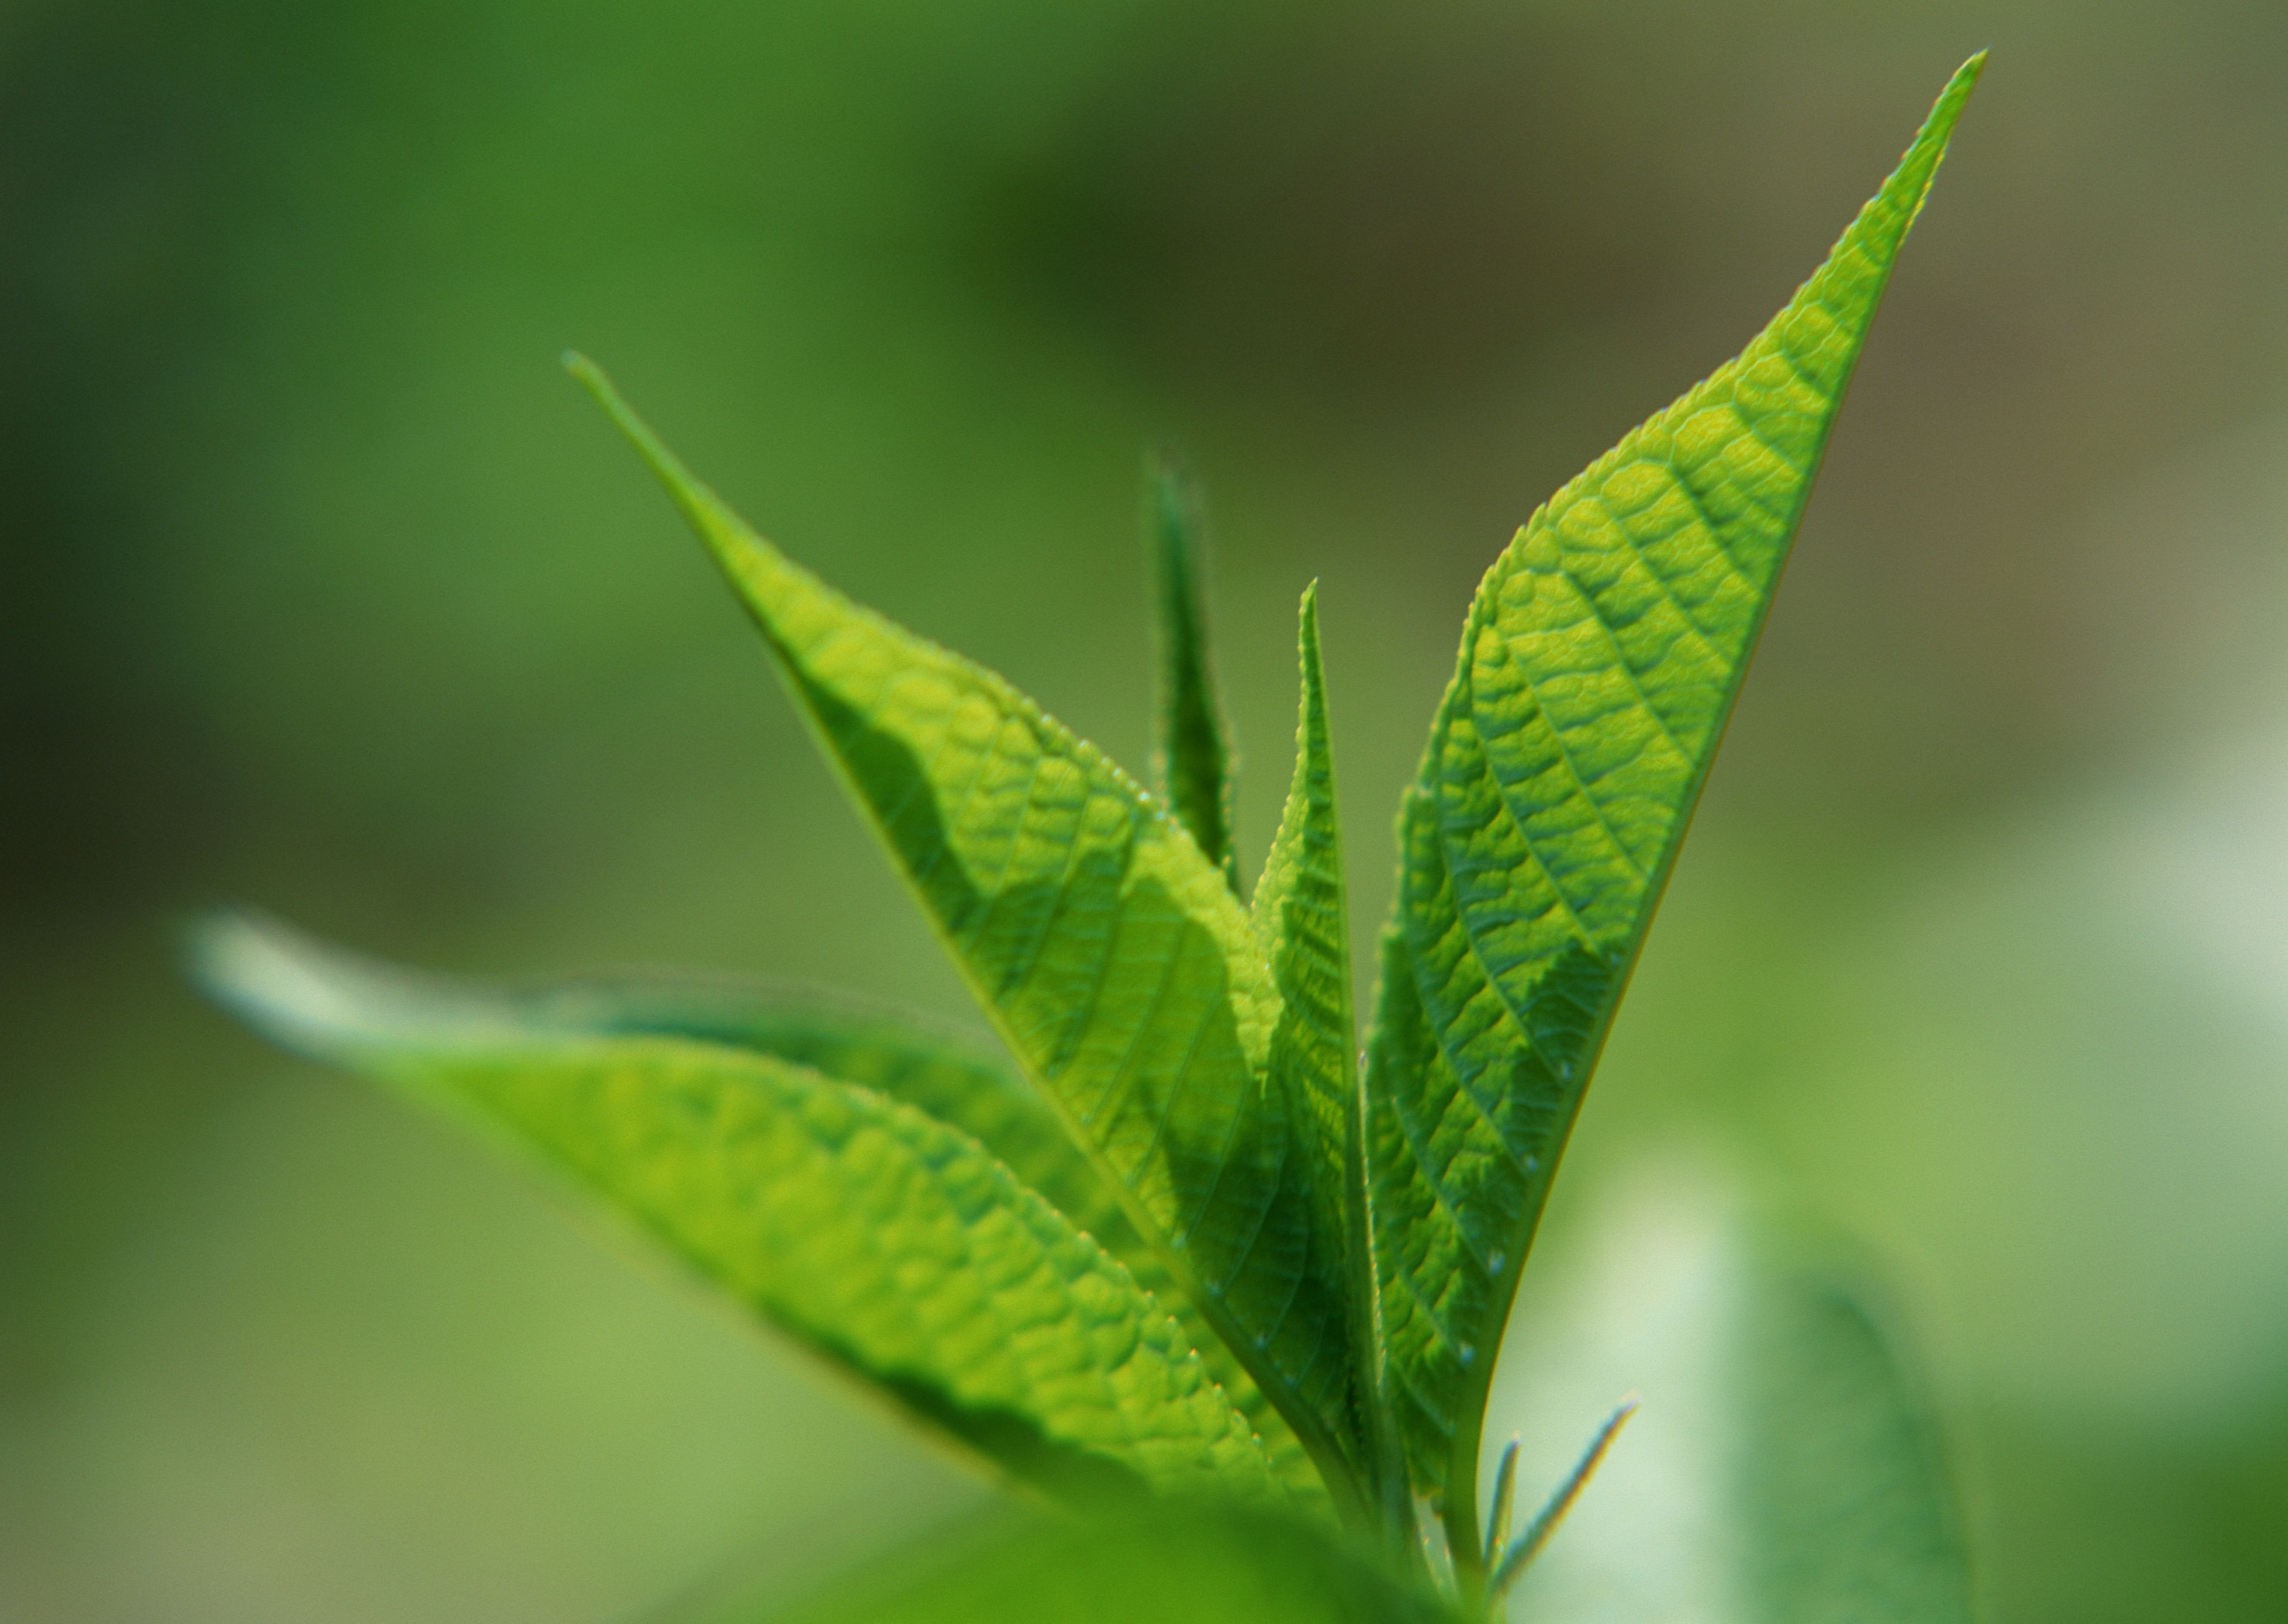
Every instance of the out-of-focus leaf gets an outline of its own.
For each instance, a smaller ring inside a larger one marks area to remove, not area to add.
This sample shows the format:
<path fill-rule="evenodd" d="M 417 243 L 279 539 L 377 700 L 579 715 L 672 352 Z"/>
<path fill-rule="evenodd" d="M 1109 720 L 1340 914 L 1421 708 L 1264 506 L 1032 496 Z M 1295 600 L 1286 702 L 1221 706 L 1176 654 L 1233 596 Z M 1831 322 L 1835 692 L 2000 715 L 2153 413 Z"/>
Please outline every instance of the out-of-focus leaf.
<path fill-rule="evenodd" d="M 1394 1576 L 1368 1554 L 1328 1533 L 1272 1516 L 1231 1509 L 1171 1505 L 1130 1520 L 1055 1525 L 1041 1523 L 967 1533 L 851 1581 L 785 1616 L 786 1624 L 1164 1624 L 1173 1619 L 1191 1624 L 1458 1624 L 1459 1617 L 1434 1596 Z"/>
<path fill-rule="evenodd" d="M 1865 1271 L 1847 1249 L 1825 1238 L 1753 1220 L 1696 1190 L 1693 1176 L 1668 1168 L 1629 1201 L 1581 1284 L 1582 1300 L 1520 1348 L 1517 1410 L 1533 1415 L 1545 1470 L 1557 1434 L 1609 1404 L 1614 1382 L 1639 1385 L 1643 1406 L 1566 1522 L 1514 1591 L 1516 1616 L 1616 1624 L 1651 1618 L 1727 1624 L 1965 1624 L 1972 1615 L 1969 1580 L 1940 1437 L 1919 1385 L 1871 1308 Z"/>
<path fill-rule="evenodd" d="M 1924 200 L 1982 57 L 1957 74 L 1898 168 L 1789 305 L 1739 357 L 1624 440 L 1531 517 L 1482 582 L 1465 627 L 1457 670 L 1434 721 L 1420 774 L 1401 809 L 1401 889 L 1382 950 L 1382 985 L 1369 1060 L 1369 1147 L 1392 1382 L 1416 1482 L 1444 1501 L 1456 1544 L 1473 1544 L 1482 1415 L 1498 1340 L 1557 1159 L 1713 756 L 1854 368 L 1901 245 Z"/>
<path fill-rule="evenodd" d="M 1246 1416 L 1291 1493 L 1308 1503 L 1323 1501 L 1324 1487 L 1294 1433 L 1171 1277 L 1157 1250 L 1140 1238 L 1115 1192 L 1039 1096 L 974 1037 L 924 1018 L 823 991 L 711 977 L 647 973 L 508 989 L 424 977 L 420 990 L 428 1018 L 520 1031 L 533 1037 L 654 1035 L 720 1043 L 776 1057 L 910 1105 L 978 1141 L 1079 1229 L 1119 1260 L 1179 1325 L 1230 1401 Z"/>
<path fill-rule="evenodd" d="M 1173 1321 L 1115 1260 L 975 1141 L 912 1106 L 767 1054 L 667 1036 L 554 1034 L 285 932 L 241 917 L 213 922 L 198 940 L 197 970 L 215 994 L 286 1045 L 392 1082 L 474 1120 L 569 1176 L 762 1318 L 1008 1474 L 1079 1501 L 1147 1489 L 1278 1496 L 1273 1464 Z"/>
<path fill-rule="evenodd" d="M 1236 895 L 1239 883 L 1232 831 L 1235 763 L 1212 669 L 1205 603 L 1205 507 L 1196 484 L 1169 455 L 1152 457 L 1147 468 L 1146 521 L 1154 559 L 1158 652 L 1156 715 L 1156 771 L 1163 797 L 1211 863 L 1221 868 Z"/>
<path fill-rule="evenodd" d="M 592 364 L 576 357 L 571 366 L 650 463 L 751 613 L 789 691 L 1000 1035 L 1123 1196 L 1130 1214 L 1334 1484 L 1347 1489 L 1355 1469 L 1340 1236 L 1315 1220 L 1311 1129 L 1268 1062 L 1282 1002 L 1232 886 L 1177 821 L 1124 773 L 997 675 L 919 638 L 837 593 L 756 535 L 678 462 Z"/>

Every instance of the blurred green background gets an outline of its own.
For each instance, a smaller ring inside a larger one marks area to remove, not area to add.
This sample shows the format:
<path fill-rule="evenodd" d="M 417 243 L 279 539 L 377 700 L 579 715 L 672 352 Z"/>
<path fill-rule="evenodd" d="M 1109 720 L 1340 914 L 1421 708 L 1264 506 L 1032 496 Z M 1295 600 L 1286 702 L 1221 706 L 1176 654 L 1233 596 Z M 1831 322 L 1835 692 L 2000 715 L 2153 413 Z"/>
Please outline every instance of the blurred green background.
<path fill-rule="evenodd" d="M 554 365 L 567 344 L 596 354 L 692 461 L 774 536 L 867 602 L 998 668 L 1132 765 L 1146 757 L 1148 636 L 1135 514 L 1139 448 L 1171 436 L 1191 449 L 1217 508 L 1218 634 L 1243 749 L 1245 849 L 1267 844 L 1289 766 L 1295 596 L 1319 575 L 1362 944 L 1389 896 L 1389 828 L 1476 577 L 1536 502 L 1758 329 L 1882 178 L 1950 70 L 1982 44 L 1995 55 L 1877 329 L 1728 745 L 1561 1182 L 1553 1248 L 1619 1171 L 1654 1147 L 1712 1144 L 1864 1239 L 1891 1266 L 1953 1427 L 1992 1615 L 2003 1624 L 2288 1615 L 2288 12 L 2272 0 L 1446 4 L 807 0 L 767 4 L 16 0 L 0 17 L 0 1617 L 29 1620 L 643 1620 L 735 1582 L 797 1588 L 977 1501 L 960 1473 L 491 1156 L 353 1083 L 268 1053 L 183 990 L 169 931 L 198 906 L 242 899 L 380 953 L 487 974 L 665 962 L 829 981 L 957 1014 L 959 989 L 810 751 L 737 612 L 646 476 Z"/>

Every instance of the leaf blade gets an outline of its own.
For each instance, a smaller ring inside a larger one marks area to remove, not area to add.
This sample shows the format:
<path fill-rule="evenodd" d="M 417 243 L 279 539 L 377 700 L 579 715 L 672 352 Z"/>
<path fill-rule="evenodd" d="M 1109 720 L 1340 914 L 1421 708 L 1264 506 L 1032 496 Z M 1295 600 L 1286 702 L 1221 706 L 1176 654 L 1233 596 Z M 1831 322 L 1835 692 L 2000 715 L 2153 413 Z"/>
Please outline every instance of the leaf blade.
<path fill-rule="evenodd" d="M 1493 1355 L 1553 1168 L 1719 741 L 1870 322 L 1983 57 L 1957 73 L 1903 160 L 1812 278 L 1740 357 L 1635 431 L 1534 514 L 1480 586 L 1418 780 L 1401 805 L 1401 891 L 1384 940 L 1382 991 L 1369 1048 L 1370 1144 L 1383 1256 L 1384 1307 L 1415 1481 L 1443 1501 L 1458 1561 L 1476 1561 L 1476 1452 Z"/>
<path fill-rule="evenodd" d="M 1300 677 L 1296 764 L 1282 819 L 1251 905 L 1250 922 L 1281 996 L 1280 1016 L 1271 1036 L 1271 1066 L 1287 1079 L 1304 1108 L 1317 1168 L 1311 1183 L 1328 1233 L 1345 1232 L 1348 1125 L 1356 1097 L 1347 916 L 1323 667 L 1319 649 L 1315 585 L 1302 597 L 1299 631 Z"/>
<path fill-rule="evenodd" d="M 1206 1318 L 1295 1430 L 1339 1496 L 1350 1486 L 1348 1367 L 1340 1281 L 1321 1265 L 1332 1239 L 1315 1232 L 1301 1124 L 1267 1064 L 1281 1000 L 1231 886 L 1179 823 L 1114 764 L 1001 678 L 850 602 L 759 537 L 679 463 L 591 363 L 574 357 L 571 368 L 650 464 L 750 610 L 799 710 L 999 1034 L 1099 1167 Z"/>
<path fill-rule="evenodd" d="M 1287 1081 L 1314 1132 L 1320 1230 L 1342 1238 L 1341 1269 L 1349 1295 L 1347 1306 L 1363 1462 L 1390 1539 L 1399 1550 L 1412 1551 L 1413 1513 L 1386 1396 L 1365 1163 L 1363 1104 L 1357 1067 L 1347 908 L 1330 721 L 1314 582 L 1305 591 L 1299 610 L 1299 707 L 1295 765 L 1280 825 L 1252 899 L 1250 916 L 1282 996 L 1281 1018 L 1272 1037 L 1272 1066 Z"/>
<path fill-rule="evenodd" d="M 1213 673 L 1205 602 L 1206 526 L 1204 503 L 1196 483 L 1171 454 L 1162 452 L 1148 461 L 1146 522 L 1153 552 L 1156 610 L 1156 778 L 1161 795 L 1211 864 L 1222 870 L 1235 896 L 1240 894 L 1237 856 L 1232 836 L 1235 763 L 1229 726 Z"/>
<path fill-rule="evenodd" d="M 1121 1264 L 1175 1320 L 1227 1398 L 1246 1418 L 1292 1498 L 1308 1507 L 1324 1501 L 1324 1488 L 1299 1439 L 1169 1273 L 1158 1252 L 1135 1231 L 1117 1197 L 1039 1096 L 969 1035 L 920 1017 L 839 994 L 721 978 L 655 974 L 584 978 L 540 986 L 497 988 L 430 977 L 400 981 L 420 1014 L 540 1037 L 664 1036 L 731 1046 L 787 1060 L 914 1107 L 974 1139 Z"/>
<path fill-rule="evenodd" d="M 197 973 L 214 995 L 286 1046 L 389 1082 L 505 1137 L 586 1189 L 765 1321 L 888 1397 L 896 1407 L 1016 1479 L 1084 1503 L 1147 1490 L 1281 1497 L 1271 1462 L 1172 1320 L 1124 1269 L 975 1141 L 910 1105 L 765 1053 L 651 1034 L 616 1036 L 541 1028 L 468 998 L 433 998 L 423 983 L 243 918 L 210 924 L 197 943 Z"/>

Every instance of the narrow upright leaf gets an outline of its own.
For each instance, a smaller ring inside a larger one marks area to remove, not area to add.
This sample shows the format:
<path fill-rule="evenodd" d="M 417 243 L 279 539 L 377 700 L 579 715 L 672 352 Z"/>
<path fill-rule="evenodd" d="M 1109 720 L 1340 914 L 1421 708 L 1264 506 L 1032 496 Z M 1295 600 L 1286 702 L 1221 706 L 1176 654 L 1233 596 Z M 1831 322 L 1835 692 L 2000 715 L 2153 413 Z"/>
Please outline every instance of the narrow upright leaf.
<path fill-rule="evenodd" d="M 758 536 L 679 463 L 589 362 L 575 360 L 573 368 L 647 459 L 744 600 L 798 705 L 1003 1039 L 1121 1194 L 1140 1231 L 1160 1248 L 1209 1320 L 1279 1408 L 1339 1493 L 1350 1484 L 1349 1354 L 1345 1340 L 1339 1238 L 1315 1220 L 1311 1129 L 1268 1061 L 1282 1002 L 1232 887 L 1172 817 L 1114 764 L 999 677 L 848 601 Z"/>
<path fill-rule="evenodd" d="M 1270 1046 L 1274 1073 L 1291 1081 L 1291 1096 L 1305 1105 L 1316 1166 L 1311 1184 L 1325 1224 L 1337 1233 L 1347 1228 L 1345 1168 L 1356 1092 L 1347 907 L 1314 586 L 1304 594 L 1299 614 L 1300 696 L 1295 768 L 1283 817 L 1253 898 L 1251 921 L 1283 1001 Z"/>
<path fill-rule="evenodd" d="M 1314 1184 L 1322 1231 L 1345 1235 L 1345 1266 L 1357 1406 L 1368 1471 L 1394 1540 L 1410 1541 L 1411 1505 L 1384 1394 L 1363 1151 L 1362 1101 L 1357 1072 L 1347 900 L 1315 582 L 1302 596 L 1299 628 L 1299 696 L 1295 767 L 1282 820 L 1252 899 L 1251 918 L 1283 1001 L 1272 1041 L 1270 1063 L 1305 1110 L 1315 1145 Z"/>
<path fill-rule="evenodd" d="M 1467 617 L 1456 672 L 1435 718 L 1420 774 L 1401 809 L 1401 891 L 1384 944 L 1380 997 L 1370 1053 L 1370 1151 L 1388 1351 L 1416 1481 L 1442 1499 L 1455 1546 L 1474 1546 L 1480 1424 L 1495 1351 L 1554 1165 L 1720 736 L 1861 348 L 1903 241 L 1922 203 L 1982 57 L 1957 74 L 1901 164 L 1797 296 L 1741 356 L 1634 432 L 1534 514 L 1486 576 Z"/>
<path fill-rule="evenodd" d="M 1211 863 L 1221 869 L 1236 895 L 1239 884 L 1232 831 L 1234 764 L 1227 726 L 1215 683 L 1210 651 L 1205 601 L 1206 527 L 1204 502 L 1196 483 L 1172 457 L 1164 452 L 1148 463 L 1146 520 L 1154 555 L 1157 613 L 1157 666 L 1155 766 L 1162 796 Z"/>
<path fill-rule="evenodd" d="M 285 1044 L 397 1084 L 503 1133 L 586 1187 L 762 1318 L 1011 1475 L 1084 1501 L 1133 1489 L 1277 1494 L 1272 1464 L 1174 1322 L 1115 1260 L 973 1140 L 911 1106 L 762 1053 L 671 1037 L 554 1034 L 449 994 L 251 922 L 234 918 L 211 925 L 201 942 L 200 971 L 216 994 Z"/>

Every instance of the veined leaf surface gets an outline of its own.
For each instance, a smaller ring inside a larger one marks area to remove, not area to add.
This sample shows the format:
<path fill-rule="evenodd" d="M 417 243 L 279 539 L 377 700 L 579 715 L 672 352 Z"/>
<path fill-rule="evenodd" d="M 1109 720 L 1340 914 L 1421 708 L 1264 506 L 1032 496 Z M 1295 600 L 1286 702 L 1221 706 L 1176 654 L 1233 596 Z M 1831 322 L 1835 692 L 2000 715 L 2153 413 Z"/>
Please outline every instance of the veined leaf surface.
<path fill-rule="evenodd" d="M 479 1120 L 581 1183 L 754 1312 L 1013 1477 L 1083 1501 L 1147 1489 L 1278 1496 L 1273 1464 L 1172 1317 L 1108 1255 L 974 1140 L 912 1106 L 764 1053 L 659 1035 L 600 1036 L 539 1029 L 470 1000 L 433 999 L 419 983 L 242 919 L 211 925 L 201 943 L 200 972 L 217 994 L 285 1044 L 387 1081 Z"/>
<path fill-rule="evenodd" d="M 1343 1234 L 1355 1376 L 1366 1461 L 1390 1530 L 1402 1541 L 1411 1525 L 1411 1507 L 1381 1385 L 1381 1356 L 1370 1236 L 1371 1217 L 1364 1173 L 1362 1101 L 1357 1073 L 1347 899 L 1324 675 L 1320 646 L 1315 582 L 1304 594 L 1299 614 L 1299 696 L 1295 766 L 1281 823 L 1251 900 L 1251 917 L 1283 1000 L 1272 1042 L 1272 1066 L 1305 1112 L 1315 1141 L 1313 1184 L 1323 1232 Z"/>
<path fill-rule="evenodd" d="M 1457 1547 L 1475 1541 L 1475 1473 L 1486 1386 L 1524 1255 L 1585 1082 L 1716 749 L 1856 360 L 1900 247 L 1925 197 L 1982 57 L 1956 75 L 1903 162 L 1791 303 L 1739 357 L 1637 430 L 1533 514 L 1479 587 L 1419 774 L 1401 808 L 1401 891 L 1383 947 L 1381 994 L 1370 1051 L 1370 1153 L 1391 1374 L 1416 1482 L 1443 1500 Z"/>
<path fill-rule="evenodd" d="M 1151 459 L 1147 471 L 1147 525 L 1152 544 L 1157 613 L 1156 775 L 1163 796 L 1209 861 L 1222 869 L 1236 894 L 1240 884 L 1232 833 L 1235 770 L 1229 730 L 1213 677 L 1205 606 L 1205 509 L 1196 484 L 1170 456 L 1163 454 Z"/>
<path fill-rule="evenodd" d="M 1081 1231 L 1115 1256 L 1173 1319 L 1234 1406 L 1245 1415 L 1292 1495 L 1306 1505 L 1323 1501 L 1324 1488 L 1296 1436 L 1172 1279 L 1158 1252 L 1138 1235 L 1116 1193 L 1037 1093 L 969 1036 L 915 1016 L 813 990 L 746 983 L 725 978 L 648 974 L 581 979 L 534 987 L 496 988 L 430 977 L 392 976 L 399 1018 L 433 1029 L 479 1026 L 537 1042 L 568 1037 L 663 1036 L 728 1045 L 790 1061 L 911 1105 L 978 1141 Z M 368 972 L 369 999 L 384 984 Z"/>
<path fill-rule="evenodd" d="M 1278 1407 L 1338 1491 L 1350 1484 L 1352 1445 L 1339 1238 L 1315 1221 L 1310 1129 L 1268 1063 L 1282 1002 L 1231 884 L 1180 823 L 1118 768 L 998 677 L 855 606 L 760 538 L 677 461 L 588 362 L 573 368 L 647 457 L 754 616 L 790 692 L 1002 1037 L 1121 1193 L 1140 1231 L 1161 1248 L 1205 1316 Z"/>
<path fill-rule="evenodd" d="M 1322 1208 L 1322 1224 L 1332 1233 L 1347 1228 L 1344 1168 L 1356 1093 L 1347 907 L 1314 587 L 1303 598 L 1299 636 L 1301 682 L 1295 770 L 1282 820 L 1252 899 L 1251 920 L 1283 1000 L 1270 1046 L 1274 1073 L 1291 1081 L 1290 1095 L 1304 1106 L 1313 1149 L 1312 1189 Z"/>

